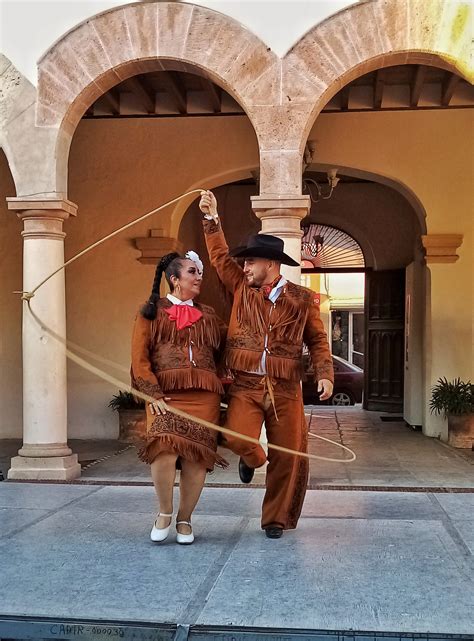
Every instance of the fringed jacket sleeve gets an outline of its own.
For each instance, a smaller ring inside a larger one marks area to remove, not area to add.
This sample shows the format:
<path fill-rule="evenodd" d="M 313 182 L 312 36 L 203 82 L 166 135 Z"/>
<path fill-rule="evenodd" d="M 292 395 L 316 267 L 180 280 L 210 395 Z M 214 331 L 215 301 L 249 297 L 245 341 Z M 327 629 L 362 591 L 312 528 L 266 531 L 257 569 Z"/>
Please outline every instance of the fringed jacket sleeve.
<path fill-rule="evenodd" d="M 150 358 L 151 330 L 151 322 L 138 313 L 135 321 L 132 338 L 132 364 L 131 368 L 132 378 L 132 386 L 143 393 L 156 399 L 164 398 L 164 395 L 159 385 L 156 377 L 152 369 Z"/>
<path fill-rule="evenodd" d="M 239 266 L 229 255 L 229 249 L 222 230 L 220 223 L 216 223 L 212 220 L 203 219 L 203 223 L 205 238 L 211 264 L 216 270 L 220 280 L 229 291 L 233 294 L 244 280 L 243 270 Z"/>
<path fill-rule="evenodd" d="M 334 376 L 333 363 L 326 333 L 320 317 L 319 304 L 313 300 L 310 306 L 304 331 L 303 339 L 309 350 L 313 365 L 315 382 L 323 379 L 327 379 L 333 382 Z"/>

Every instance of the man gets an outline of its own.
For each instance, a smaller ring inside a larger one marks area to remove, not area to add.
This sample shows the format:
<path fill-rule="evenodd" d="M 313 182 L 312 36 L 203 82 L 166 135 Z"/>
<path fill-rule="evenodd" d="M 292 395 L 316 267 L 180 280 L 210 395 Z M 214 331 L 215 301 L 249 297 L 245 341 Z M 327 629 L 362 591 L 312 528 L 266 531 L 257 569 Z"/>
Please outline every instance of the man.
<path fill-rule="evenodd" d="M 238 432 L 258 439 L 264 421 L 269 442 L 294 450 L 307 451 L 307 432 L 301 388 L 302 354 L 303 342 L 309 347 L 321 401 L 330 398 L 333 388 L 333 365 L 327 338 L 320 316 L 314 292 L 286 280 L 280 273 L 281 264 L 298 266 L 297 262 L 283 252 L 283 241 L 277 237 L 260 234 L 251 237 L 246 247 L 240 247 L 230 253 L 221 228 L 217 211 L 217 202 L 211 191 L 201 193 L 200 209 L 204 214 L 204 230 L 210 260 L 220 279 L 234 297 L 225 351 L 225 363 L 232 371 L 235 380 L 231 386 L 226 426 Z M 262 514 L 262 527 L 269 538 L 281 538 L 284 529 L 295 528 L 301 511 L 307 484 L 309 468 L 308 459 L 270 449 Z M 250 483 L 255 469 L 265 464 L 267 457 L 262 447 L 235 437 L 226 436 L 223 444 L 240 456 L 239 471 L 242 482 Z M 243 270 L 231 256 L 245 260 Z"/>

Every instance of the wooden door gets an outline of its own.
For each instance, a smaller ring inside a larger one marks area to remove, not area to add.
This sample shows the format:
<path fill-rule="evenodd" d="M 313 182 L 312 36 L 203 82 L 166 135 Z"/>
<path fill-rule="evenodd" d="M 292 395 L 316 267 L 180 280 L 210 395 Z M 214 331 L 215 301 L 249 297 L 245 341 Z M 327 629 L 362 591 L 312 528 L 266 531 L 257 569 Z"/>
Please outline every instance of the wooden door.
<path fill-rule="evenodd" d="M 403 413 L 404 373 L 404 334 L 405 270 L 391 270 L 389 271 L 371 271 L 366 273 L 366 297 L 365 301 L 366 317 L 366 354 L 364 408 L 370 410 Z"/>

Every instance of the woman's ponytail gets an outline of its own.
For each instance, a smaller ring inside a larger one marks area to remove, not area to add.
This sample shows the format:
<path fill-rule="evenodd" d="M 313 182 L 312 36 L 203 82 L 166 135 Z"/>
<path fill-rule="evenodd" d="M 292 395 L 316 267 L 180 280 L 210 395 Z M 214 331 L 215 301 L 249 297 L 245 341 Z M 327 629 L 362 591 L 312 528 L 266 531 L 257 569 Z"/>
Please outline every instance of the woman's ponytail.
<path fill-rule="evenodd" d="M 160 297 L 160 289 L 162 276 L 172 261 L 181 256 L 177 253 L 173 252 L 162 257 L 156 268 L 151 294 L 147 302 L 143 306 L 141 310 L 141 315 L 146 319 L 151 321 L 156 319 L 157 313 L 157 309 L 156 304 Z"/>

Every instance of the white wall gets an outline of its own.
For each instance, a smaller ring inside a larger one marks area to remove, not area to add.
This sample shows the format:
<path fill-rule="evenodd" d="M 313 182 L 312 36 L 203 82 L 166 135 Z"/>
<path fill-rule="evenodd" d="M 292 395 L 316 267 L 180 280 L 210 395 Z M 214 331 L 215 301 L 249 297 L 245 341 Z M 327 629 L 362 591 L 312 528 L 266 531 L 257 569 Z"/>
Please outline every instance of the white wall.
<path fill-rule="evenodd" d="M 0 50 L 35 86 L 37 82 L 36 64 L 38 60 L 50 47 L 53 43 L 68 31 L 89 17 L 113 7 L 131 3 L 121 0 L 0 0 Z M 279 55 L 283 56 L 290 47 L 310 28 L 332 14 L 354 3 L 346 0 L 241 0 L 237 2 L 230 0 L 196 0 L 193 4 L 205 6 L 233 17 L 255 33 Z"/>

